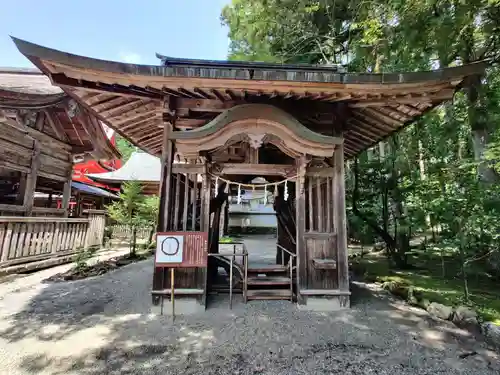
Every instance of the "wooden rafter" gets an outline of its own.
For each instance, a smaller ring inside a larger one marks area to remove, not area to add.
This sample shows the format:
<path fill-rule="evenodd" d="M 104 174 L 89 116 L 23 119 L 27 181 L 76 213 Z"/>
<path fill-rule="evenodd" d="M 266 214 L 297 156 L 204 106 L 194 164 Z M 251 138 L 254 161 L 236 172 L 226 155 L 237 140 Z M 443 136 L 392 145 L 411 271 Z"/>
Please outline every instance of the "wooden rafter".
<path fill-rule="evenodd" d="M 43 129 L 45 122 L 45 116 L 44 112 L 38 112 L 37 115 L 35 125 L 35 129 L 40 130 L 38 131 L 43 131 Z"/>
<path fill-rule="evenodd" d="M 381 133 L 379 132 L 374 131 L 372 126 L 370 124 L 360 120 L 353 117 L 348 120 L 348 124 L 354 125 L 347 130 L 352 130 L 354 129 L 375 140 L 377 140 L 381 137 Z"/>
<path fill-rule="evenodd" d="M 159 112 L 154 116 L 149 116 L 143 119 L 140 119 L 136 121 L 130 123 L 125 126 L 121 125 L 120 128 L 123 131 L 128 131 L 132 129 L 135 129 L 139 127 L 147 126 L 148 123 L 161 119 L 161 113 Z"/>
<path fill-rule="evenodd" d="M 128 132 L 132 138 L 140 134 L 142 135 L 146 133 L 146 136 L 150 130 L 156 130 L 160 127 L 162 123 L 161 118 L 152 119 L 148 118 L 149 121 L 141 124 L 141 125 L 136 126 L 132 129 L 128 129 Z"/>
<path fill-rule="evenodd" d="M 215 96 L 222 102 L 226 101 L 226 99 L 219 91 L 215 89 L 211 89 L 210 92 L 214 94 L 214 96 Z"/>
<path fill-rule="evenodd" d="M 392 132 L 396 129 L 392 126 L 376 118 L 371 116 L 364 112 L 356 110 L 358 111 L 352 111 L 352 116 L 357 119 L 359 119 L 373 127 L 383 132 L 386 131 Z"/>
<path fill-rule="evenodd" d="M 68 140 L 66 133 L 64 129 L 57 116 L 53 116 L 52 112 L 48 110 L 45 110 L 45 115 L 49 124 L 57 137 L 60 140 L 67 142 Z"/>
<path fill-rule="evenodd" d="M 149 106 L 144 106 L 133 111 L 128 112 L 116 117 L 111 117 L 110 119 L 116 126 L 128 124 L 134 120 L 140 118 L 152 116 L 155 117 L 159 112 L 159 108 L 152 105 L 147 105 Z M 144 111 L 139 111 L 140 109 L 144 109 Z"/>
<path fill-rule="evenodd" d="M 398 120 L 391 116 L 387 115 L 383 113 L 377 109 L 373 108 L 365 108 L 360 110 L 362 113 L 366 113 L 367 115 L 380 121 L 384 123 L 387 123 L 392 125 L 393 126 L 401 126 L 405 121 Z"/>
<path fill-rule="evenodd" d="M 98 111 L 96 110 L 100 115 L 104 117 L 111 118 L 115 116 L 128 111 L 136 108 L 142 105 L 143 105 L 144 101 L 141 99 L 134 99 L 122 104 L 116 106 L 107 110 L 103 111 Z"/>
<path fill-rule="evenodd" d="M 116 108 L 124 103 L 128 103 L 130 99 L 119 96 L 110 95 L 110 100 L 99 104 L 93 105 L 93 107 L 95 111 L 100 113 L 104 111 Z"/>
<path fill-rule="evenodd" d="M 412 120 L 412 116 L 397 109 L 398 108 L 388 107 L 378 107 L 375 109 L 379 112 L 397 120 L 405 122 Z"/>

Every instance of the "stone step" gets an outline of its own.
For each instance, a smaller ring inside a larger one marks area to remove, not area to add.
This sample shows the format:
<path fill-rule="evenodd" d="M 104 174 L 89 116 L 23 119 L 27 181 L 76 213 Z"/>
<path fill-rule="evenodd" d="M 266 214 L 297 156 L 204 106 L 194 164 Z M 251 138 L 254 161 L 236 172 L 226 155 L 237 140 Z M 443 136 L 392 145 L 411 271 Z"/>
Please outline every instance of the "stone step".
<path fill-rule="evenodd" d="M 289 277 L 273 276 L 258 276 L 256 277 L 249 277 L 248 280 L 248 285 L 251 286 L 263 286 L 267 285 L 272 286 L 281 286 L 283 285 L 288 286 L 291 284 L 291 280 Z"/>
<path fill-rule="evenodd" d="M 247 299 L 250 300 L 292 300 L 292 291 L 289 289 L 259 289 L 257 290 L 247 290 Z"/>

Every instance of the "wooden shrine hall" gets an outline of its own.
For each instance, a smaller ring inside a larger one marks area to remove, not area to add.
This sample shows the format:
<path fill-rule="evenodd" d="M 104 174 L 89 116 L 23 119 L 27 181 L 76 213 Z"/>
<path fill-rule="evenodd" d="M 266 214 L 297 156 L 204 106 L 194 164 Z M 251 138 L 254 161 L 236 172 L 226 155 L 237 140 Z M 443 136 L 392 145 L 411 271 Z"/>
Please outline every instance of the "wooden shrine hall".
<path fill-rule="evenodd" d="M 262 175 L 270 184 L 258 188 L 272 188 L 276 195 L 274 205 L 278 221 L 277 267 L 272 271 L 255 270 L 254 278 L 250 277 L 251 264 L 235 270 L 236 278 L 242 280 L 245 300 L 257 297 L 271 299 L 286 296 L 305 308 L 329 310 L 349 306 L 349 297 L 344 176 L 344 160 L 355 156 L 406 125 L 430 109 L 451 98 L 469 76 L 483 74 L 486 64 L 478 63 L 428 72 L 377 74 L 347 73 L 336 67 L 177 59 L 160 56 L 161 64 L 157 66 L 126 64 L 73 55 L 14 39 L 18 49 L 80 105 L 141 149 L 153 155 L 161 156 L 160 206 L 159 231 L 208 231 L 208 264 L 206 268 L 177 269 L 174 277 L 176 304 L 203 309 L 219 268 L 227 268 L 227 257 L 216 255 L 219 251 L 218 237 L 222 204 L 230 192 Z M 169 303 L 171 280 L 168 269 L 157 267 L 154 272 L 153 289 L 153 304 L 163 306 Z M 268 278 L 280 267 L 284 276 L 289 268 L 290 291 L 277 293 L 258 280 L 262 273 Z M 173 164 L 174 159 L 181 159 L 183 164 Z"/>
<path fill-rule="evenodd" d="M 37 69 L 1 68 L 0 76 L 0 214 L 4 216 L 67 216 L 71 196 L 73 168 L 74 163 L 90 159 L 105 160 L 119 158 L 120 154 L 110 142 L 97 118 L 57 87 L 52 85 L 49 79 Z M 55 195 L 62 196 L 62 205 L 55 208 Z M 41 194 L 49 199 L 40 199 Z M 73 190 L 79 191 L 74 185 Z"/>

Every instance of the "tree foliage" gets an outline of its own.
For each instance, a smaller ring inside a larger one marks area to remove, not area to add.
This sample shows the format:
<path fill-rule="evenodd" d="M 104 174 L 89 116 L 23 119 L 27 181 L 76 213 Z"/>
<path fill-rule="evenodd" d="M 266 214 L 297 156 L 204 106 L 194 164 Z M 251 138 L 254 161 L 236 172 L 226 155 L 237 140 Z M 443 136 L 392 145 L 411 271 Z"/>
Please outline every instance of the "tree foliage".
<path fill-rule="evenodd" d="M 489 58 L 493 65 L 483 77 L 472 77 L 452 101 L 437 108 L 389 139 L 347 162 L 346 175 L 347 182 L 349 235 L 353 239 L 367 243 L 383 240 L 392 261 L 399 267 L 408 267 L 412 239 L 424 236 L 453 247 L 462 267 L 461 273 L 465 281 L 469 267 L 476 263 L 482 263 L 490 276 L 500 278 L 500 266 L 488 267 L 489 258 L 499 252 L 500 214 L 500 190 L 499 186 L 500 158 L 500 70 L 496 64 L 500 54 L 500 0 L 377 0 L 373 1 L 349 0 L 233 0 L 222 12 L 222 21 L 229 27 L 230 59 L 276 61 L 286 63 L 343 64 L 350 71 L 369 72 L 414 71 L 459 65 Z"/>
<path fill-rule="evenodd" d="M 124 138 L 120 136 L 117 133 L 116 138 L 116 146 L 118 150 L 122 156 L 122 162 L 125 162 L 130 158 L 131 154 L 137 149 L 131 143 Z"/>
<path fill-rule="evenodd" d="M 131 256 L 135 256 L 136 250 L 136 238 L 137 228 L 146 226 L 151 227 L 151 234 L 155 230 L 159 211 L 159 200 L 157 196 L 144 196 L 142 193 L 142 187 L 140 182 L 136 181 L 130 181 L 123 184 L 121 193 L 119 195 L 119 199 L 107 206 L 108 215 L 119 224 L 128 226 L 132 232 L 131 251 Z M 152 237 L 151 235 L 148 242 L 151 242 Z"/>

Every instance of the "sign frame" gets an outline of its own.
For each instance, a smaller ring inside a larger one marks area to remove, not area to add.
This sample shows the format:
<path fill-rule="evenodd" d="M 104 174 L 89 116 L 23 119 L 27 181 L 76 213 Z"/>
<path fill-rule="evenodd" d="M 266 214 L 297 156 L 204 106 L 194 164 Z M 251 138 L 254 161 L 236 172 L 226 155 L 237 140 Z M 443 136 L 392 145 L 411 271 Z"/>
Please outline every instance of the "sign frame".
<path fill-rule="evenodd" d="M 154 264 L 154 268 L 206 268 L 208 263 L 208 232 L 196 231 L 170 231 L 168 232 L 157 232 L 156 237 L 157 245 L 155 253 Z M 177 237 L 183 237 L 182 243 L 183 247 L 179 261 L 169 262 L 162 262 L 157 260 L 159 255 L 164 257 L 165 255 L 175 257 L 176 254 L 170 254 L 166 253 L 159 247 L 158 236 Z M 164 254 L 158 254 L 159 250 Z"/>

